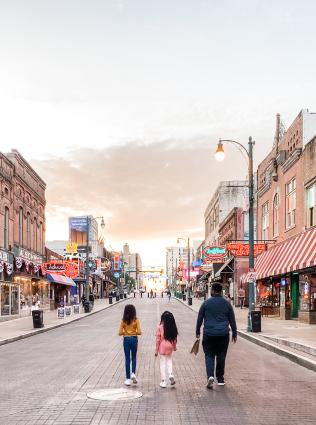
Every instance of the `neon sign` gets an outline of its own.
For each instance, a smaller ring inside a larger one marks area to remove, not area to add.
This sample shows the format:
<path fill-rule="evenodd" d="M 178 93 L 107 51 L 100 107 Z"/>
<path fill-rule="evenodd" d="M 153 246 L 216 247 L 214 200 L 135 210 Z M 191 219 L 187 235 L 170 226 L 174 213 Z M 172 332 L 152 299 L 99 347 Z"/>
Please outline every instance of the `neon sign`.
<path fill-rule="evenodd" d="M 48 261 L 50 262 L 43 263 L 41 266 L 43 273 L 49 273 L 51 272 L 64 275 L 71 278 L 74 278 L 78 276 L 78 265 L 76 262 L 68 261 Z"/>
<path fill-rule="evenodd" d="M 249 244 L 247 243 L 228 243 L 226 247 L 228 251 L 229 251 L 236 257 L 244 257 L 249 256 Z M 260 254 L 265 251 L 266 251 L 266 244 L 262 243 L 258 244 L 254 244 L 254 255 L 256 256 Z"/>
<path fill-rule="evenodd" d="M 224 247 L 218 246 L 204 246 L 202 251 L 203 263 L 203 264 L 208 263 L 216 263 L 223 262 L 224 260 L 225 255 L 226 251 Z"/>

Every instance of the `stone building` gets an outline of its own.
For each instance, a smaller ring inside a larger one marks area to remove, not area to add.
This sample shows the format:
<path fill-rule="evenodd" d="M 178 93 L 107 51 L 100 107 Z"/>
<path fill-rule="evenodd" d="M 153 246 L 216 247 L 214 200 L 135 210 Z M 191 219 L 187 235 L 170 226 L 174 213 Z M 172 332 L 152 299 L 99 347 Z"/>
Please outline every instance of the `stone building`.
<path fill-rule="evenodd" d="M 40 277 L 40 266 L 43 262 L 45 239 L 45 194 L 46 184 L 17 150 L 13 150 L 7 154 L 0 154 L 1 192 L 0 217 L 0 248 L 8 253 L 12 263 L 9 267 L 4 266 L 4 270 L 10 270 L 12 279 L 8 280 L 8 276 L 2 276 L 0 296 L 1 300 L 1 317 L 29 314 L 33 303 L 40 303 L 41 307 L 49 306 L 49 283 Z M 13 271 L 13 254 L 14 256 L 14 269 Z"/>

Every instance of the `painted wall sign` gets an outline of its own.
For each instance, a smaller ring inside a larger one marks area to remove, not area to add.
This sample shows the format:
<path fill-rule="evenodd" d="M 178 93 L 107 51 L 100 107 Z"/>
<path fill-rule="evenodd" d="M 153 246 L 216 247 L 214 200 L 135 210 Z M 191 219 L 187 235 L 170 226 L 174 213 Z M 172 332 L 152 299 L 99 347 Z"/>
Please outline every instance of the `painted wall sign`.
<path fill-rule="evenodd" d="M 48 261 L 50 262 L 43 263 L 41 267 L 44 274 L 45 273 L 49 273 L 51 272 L 65 275 L 66 276 L 72 278 L 74 278 L 78 276 L 78 266 L 77 262 L 67 261 Z"/>
<path fill-rule="evenodd" d="M 242 257 L 249 256 L 249 244 L 247 243 L 229 243 L 231 244 L 227 244 L 226 249 L 227 247 L 227 251 L 229 251 L 236 257 Z M 262 243 L 260 244 L 255 244 L 254 247 L 254 255 L 256 256 L 265 251 L 266 251 L 266 244 Z"/>
<path fill-rule="evenodd" d="M 41 264 L 42 262 L 42 257 L 27 250 L 23 248 L 19 247 L 17 248 L 15 248 L 15 256 L 36 264 Z"/>
<path fill-rule="evenodd" d="M 226 251 L 224 247 L 218 246 L 204 246 L 202 252 L 203 264 L 212 263 L 216 263 L 223 262 L 224 260 L 225 255 Z"/>

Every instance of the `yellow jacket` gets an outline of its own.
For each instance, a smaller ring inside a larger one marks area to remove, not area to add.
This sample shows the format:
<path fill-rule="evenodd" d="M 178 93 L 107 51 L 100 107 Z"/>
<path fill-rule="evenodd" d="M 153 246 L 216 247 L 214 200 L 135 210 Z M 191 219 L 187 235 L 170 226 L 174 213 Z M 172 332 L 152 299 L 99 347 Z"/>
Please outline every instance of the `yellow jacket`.
<path fill-rule="evenodd" d="M 130 323 L 129 325 L 121 320 L 121 321 L 119 329 L 119 335 L 122 336 L 136 336 L 141 335 L 141 330 L 140 323 L 138 319 L 137 319 Z"/>

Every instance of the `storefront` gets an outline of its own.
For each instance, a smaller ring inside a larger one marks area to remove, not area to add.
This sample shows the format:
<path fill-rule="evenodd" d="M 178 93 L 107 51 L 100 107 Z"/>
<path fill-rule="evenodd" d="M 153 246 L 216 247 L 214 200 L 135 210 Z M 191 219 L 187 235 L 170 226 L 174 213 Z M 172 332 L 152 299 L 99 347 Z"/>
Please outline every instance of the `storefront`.
<path fill-rule="evenodd" d="M 19 316 L 19 286 L 12 282 L 13 266 L 13 254 L 9 252 L 4 250 L 0 250 L 0 320 L 5 320 Z"/>
<path fill-rule="evenodd" d="M 23 248 L 16 246 L 15 248 L 14 273 L 13 282 L 19 289 L 19 312 L 20 316 L 26 316 L 31 314 L 32 307 L 36 306 L 45 310 L 50 308 L 49 293 L 49 283 L 41 274 L 42 257 Z"/>
<path fill-rule="evenodd" d="M 257 283 L 257 305 L 265 305 L 279 308 L 279 313 L 281 318 L 287 320 L 298 318 L 301 321 L 308 323 L 316 323 L 316 228 L 312 228 L 297 236 L 289 239 L 273 247 L 259 256 L 258 257 L 255 264 Z"/>
<path fill-rule="evenodd" d="M 47 273 L 46 276 L 51 285 L 50 291 L 51 307 L 53 309 L 57 309 L 58 307 L 75 304 L 78 304 L 79 300 L 77 293 L 77 287 L 75 282 L 70 278 L 60 274 L 56 273 Z"/>

